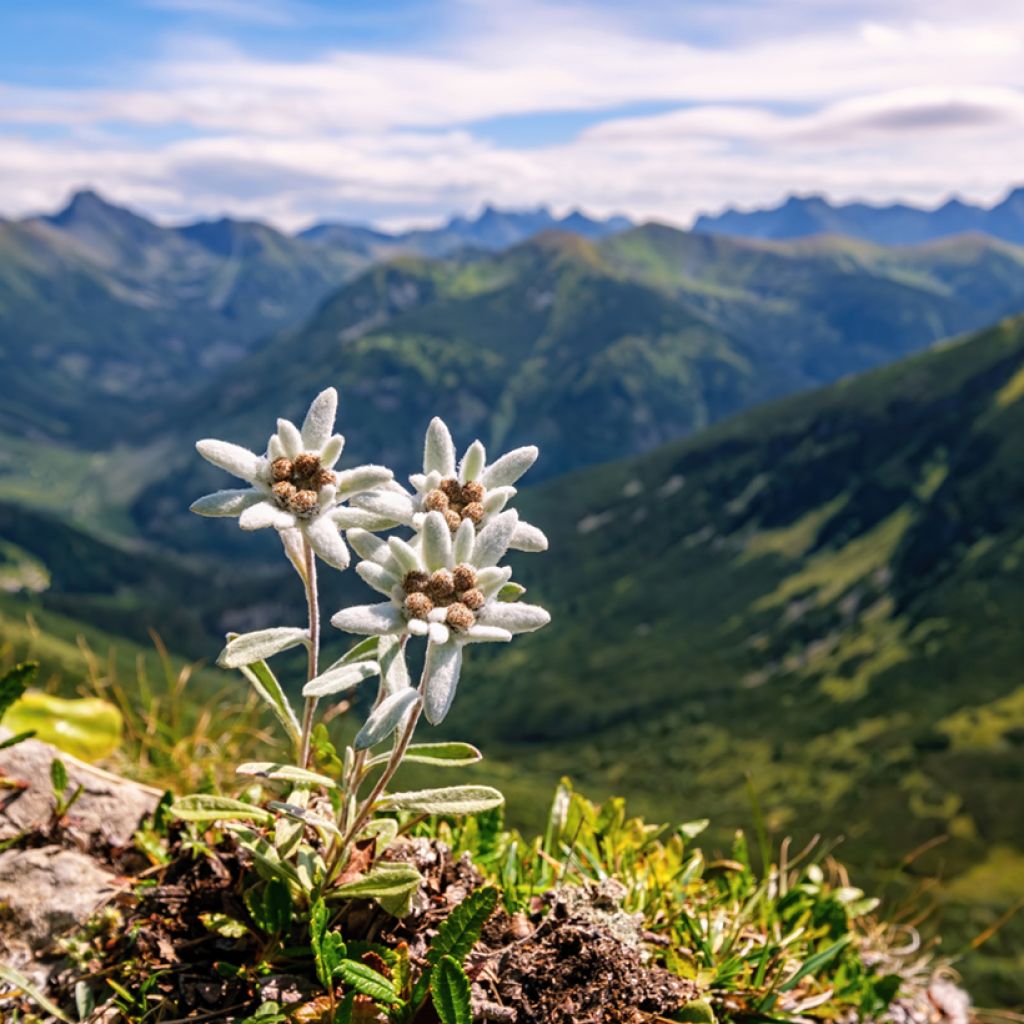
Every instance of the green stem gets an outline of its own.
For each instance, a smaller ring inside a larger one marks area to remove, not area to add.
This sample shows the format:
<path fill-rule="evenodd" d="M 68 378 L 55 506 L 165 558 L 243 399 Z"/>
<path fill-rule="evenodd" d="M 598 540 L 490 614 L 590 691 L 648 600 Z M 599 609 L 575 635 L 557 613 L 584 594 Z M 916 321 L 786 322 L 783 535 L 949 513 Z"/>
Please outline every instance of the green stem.
<path fill-rule="evenodd" d="M 316 565 L 315 555 L 308 541 L 304 537 L 303 544 L 305 563 L 305 585 L 309 623 L 308 665 L 307 681 L 314 679 L 318 673 L 318 662 L 320 635 L 320 621 L 317 588 Z M 309 768 L 311 737 L 314 716 L 318 701 L 317 697 L 307 697 L 304 708 L 299 766 L 303 768 Z"/>

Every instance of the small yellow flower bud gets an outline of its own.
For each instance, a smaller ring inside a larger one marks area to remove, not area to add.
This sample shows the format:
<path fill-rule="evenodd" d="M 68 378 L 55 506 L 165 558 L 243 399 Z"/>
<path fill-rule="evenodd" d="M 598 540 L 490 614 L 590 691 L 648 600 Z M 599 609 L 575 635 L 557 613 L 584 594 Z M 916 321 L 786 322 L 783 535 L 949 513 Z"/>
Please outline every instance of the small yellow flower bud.
<path fill-rule="evenodd" d="M 455 587 L 452 573 L 444 568 L 431 574 L 427 587 L 427 593 L 436 603 L 444 603 L 454 595 Z"/>
<path fill-rule="evenodd" d="M 290 480 L 293 470 L 293 465 L 290 459 L 284 458 L 278 458 L 271 464 L 271 472 L 272 478 L 275 482 L 286 481 Z"/>
<path fill-rule="evenodd" d="M 405 600 L 405 607 L 407 612 L 414 618 L 425 619 L 434 608 L 433 601 L 424 593 L 416 592 L 408 595 Z"/>
<path fill-rule="evenodd" d="M 485 510 L 483 505 L 479 502 L 472 502 L 464 507 L 462 514 L 463 518 L 471 520 L 475 524 L 479 524 L 485 515 Z"/>
<path fill-rule="evenodd" d="M 294 485 L 289 480 L 283 480 L 273 484 L 272 491 L 275 497 L 282 506 L 289 507 L 290 503 L 296 492 Z"/>
<path fill-rule="evenodd" d="M 464 504 L 468 504 L 482 502 L 485 492 L 483 485 L 475 481 L 471 481 L 462 486 L 461 491 L 461 499 Z"/>
<path fill-rule="evenodd" d="M 407 573 L 403 581 L 403 588 L 407 594 L 418 593 L 424 592 L 428 586 L 429 577 L 427 573 L 413 570 Z"/>
<path fill-rule="evenodd" d="M 459 601 L 472 611 L 476 611 L 483 607 L 486 602 L 486 598 L 480 590 L 474 587 L 458 594 Z"/>
<path fill-rule="evenodd" d="M 441 481 L 439 488 L 448 498 L 452 502 L 460 502 L 461 498 L 462 488 L 457 479 L 453 478 L 448 478 Z"/>
<path fill-rule="evenodd" d="M 453 570 L 453 579 L 455 587 L 457 591 L 464 591 L 476 587 L 476 573 L 472 566 L 460 564 Z"/>
<path fill-rule="evenodd" d="M 316 489 L 319 490 L 327 486 L 336 484 L 337 478 L 334 472 L 322 468 L 318 470 L 313 479 L 314 484 Z"/>
<path fill-rule="evenodd" d="M 450 509 L 444 513 L 444 517 L 451 532 L 457 531 L 462 521 L 461 514 L 453 509 Z"/>
<path fill-rule="evenodd" d="M 471 628 L 476 622 L 475 616 L 471 610 L 462 603 L 454 603 L 447 608 L 446 617 L 446 621 L 448 625 L 457 631 L 463 632 Z"/>
<path fill-rule="evenodd" d="M 296 492 L 290 499 L 289 503 L 289 507 L 296 515 L 306 515 L 315 511 L 318 505 L 318 497 L 315 491 L 307 489 L 303 489 Z"/>
<path fill-rule="evenodd" d="M 293 468 L 296 476 L 301 477 L 310 478 L 314 476 L 320 468 L 320 461 L 318 456 L 308 453 L 304 453 L 297 456 L 293 461 Z"/>
<path fill-rule="evenodd" d="M 427 493 L 424 500 L 424 507 L 429 511 L 447 512 L 449 508 L 449 498 L 441 489 L 436 489 Z"/>

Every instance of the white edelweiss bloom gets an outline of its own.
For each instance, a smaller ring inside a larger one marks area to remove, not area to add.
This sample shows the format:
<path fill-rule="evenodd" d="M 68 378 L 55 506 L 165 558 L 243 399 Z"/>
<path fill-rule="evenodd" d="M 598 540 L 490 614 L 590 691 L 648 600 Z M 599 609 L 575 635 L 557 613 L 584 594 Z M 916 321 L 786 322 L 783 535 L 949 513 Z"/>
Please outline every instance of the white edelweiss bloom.
<path fill-rule="evenodd" d="M 272 526 L 278 530 L 293 563 L 304 538 L 323 561 L 341 570 L 349 565 L 349 553 L 339 530 L 357 527 L 367 530 L 386 528 L 391 523 L 363 509 L 343 506 L 351 498 L 391 482 L 393 474 L 385 467 L 368 465 L 337 472 L 332 470 L 344 448 L 344 436 L 333 433 L 338 397 L 335 388 L 327 388 L 314 399 L 300 429 L 286 419 L 278 419 L 276 432 L 269 440 L 265 455 L 258 455 L 233 443 L 210 439 L 197 441 L 196 449 L 208 461 L 245 481 L 249 487 L 216 492 L 194 501 L 190 509 L 200 515 L 238 517 L 240 527 L 249 531 Z"/>
<path fill-rule="evenodd" d="M 423 473 L 410 475 L 412 494 L 396 482 L 371 494 L 359 496 L 352 504 L 420 531 L 429 512 L 436 511 L 444 517 L 452 533 L 457 531 L 461 522 L 468 520 L 481 529 L 502 513 L 517 491 L 513 485 L 535 462 L 539 451 L 534 445 L 516 448 L 488 465 L 484 445 L 478 440 L 469 446 L 457 467 L 455 447 L 448 426 L 436 416 L 428 426 L 424 451 Z M 539 552 L 547 549 L 548 541 L 542 531 L 528 523 L 518 522 L 509 547 L 518 551 Z"/>
<path fill-rule="evenodd" d="M 423 709 L 429 723 L 440 724 L 450 708 L 460 676 L 463 647 L 472 643 L 509 641 L 515 634 L 534 631 L 551 621 L 548 612 L 539 606 L 498 600 L 498 594 L 511 577 L 511 568 L 496 565 L 507 552 L 518 525 L 517 512 L 511 510 L 495 515 L 479 533 L 471 520 L 463 520 L 453 536 L 442 513 L 433 510 L 425 515 L 419 544 L 415 547 L 397 537 L 381 538 L 359 529 L 350 530 L 348 539 L 361 559 L 355 570 L 369 585 L 388 598 L 382 603 L 344 608 L 331 618 L 332 625 L 348 632 L 365 635 L 400 636 L 425 636 L 428 641 L 423 681 Z"/>

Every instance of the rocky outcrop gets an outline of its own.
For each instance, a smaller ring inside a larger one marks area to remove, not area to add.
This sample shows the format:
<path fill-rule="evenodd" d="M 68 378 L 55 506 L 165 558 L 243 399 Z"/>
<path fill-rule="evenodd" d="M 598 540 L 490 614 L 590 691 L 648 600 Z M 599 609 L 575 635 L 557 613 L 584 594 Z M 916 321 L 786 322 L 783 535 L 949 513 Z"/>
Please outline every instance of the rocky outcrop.
<path fill-rule="evenodd" d="M 21 972 L 36 984 L 44 984 L 50 970 L 42 958 L 53 952 L 57 938 L 87 920 L 124 885 L 111 866 L 110 851 L 128 845 L 141 820 L 156 807 L 160 792 L 114 776 L 33 739 L 0 751 L 0 842 L 11 844 L 0 855 L 0 960 Z M 67 767 L 68 785 L 65 797 L 82 790 L 66 814 L 57 821 L 50 771 L 55 756 Z"/>

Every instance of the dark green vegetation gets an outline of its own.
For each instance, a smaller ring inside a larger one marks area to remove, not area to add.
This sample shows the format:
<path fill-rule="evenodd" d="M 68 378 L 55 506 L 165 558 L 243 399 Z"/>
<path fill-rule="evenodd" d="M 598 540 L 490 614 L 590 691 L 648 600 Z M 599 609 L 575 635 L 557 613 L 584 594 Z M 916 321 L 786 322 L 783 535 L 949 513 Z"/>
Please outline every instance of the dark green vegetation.
<path fill-rule="evenodd" d="M 591 791 L 625 794 L 640 811 L 667 816 L 711 816 L 722 829 L 750 818 L 749 784 L 774 832 L 845 837 L 841 855 L 895 895 L 932 873 L 944 878 L 950 948 L 982 931 L 1024 894 L 1024 837 L 1019 809 L 1024 776 L 1024 319 L 1017 318 L 981 334 L 829 389 L 764 408 L 643 458 L 569 476 L 523 496 L 523 513 L 550 533 L 552 551 L 542 559 L 523 558 L 516 572 L 557 624 L 474 669 L 489 685 L 467 686 L 454 707 L 450 727 L 508 764 L 512 794 L 570 771 Z M 1021 1001 L 1020 920 L 985 945 L 990 957 L 971 977 L 991 999 Z M 934 844 L 909 866 L 900 861 L 925 844 Z M 512 807 L 532 808 L 528 798 L 512 796 Z"/>

